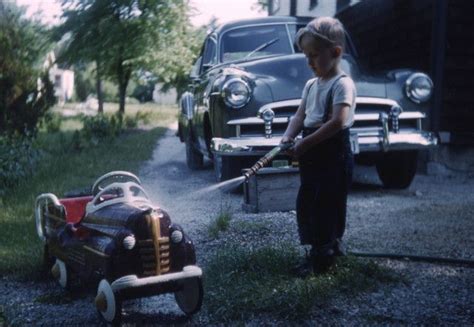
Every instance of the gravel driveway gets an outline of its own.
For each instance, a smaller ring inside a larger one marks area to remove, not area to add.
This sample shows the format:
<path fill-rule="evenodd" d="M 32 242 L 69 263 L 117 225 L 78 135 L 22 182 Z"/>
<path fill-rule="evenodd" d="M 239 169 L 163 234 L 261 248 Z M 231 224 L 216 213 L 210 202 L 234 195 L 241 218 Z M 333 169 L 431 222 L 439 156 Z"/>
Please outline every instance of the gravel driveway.
<path fill-rule="evenodd" d="M 378 252 L 404 253 L 474 259 L 474 176 L 417 176 L 409 190 L 386 190 L 382 188 L 373 169 L 356 167 L 355 184 L 349 197 L 346 241 L 350 250 Z M 474 269 L 467 267 L 378 259 L 379 263 L 396 271 L 409 282 L 379 288 L 373 292 L 360 294 L 354 298 L 335 298 L 323 312 L 315 311 L 308 325 L 320 322 L 335 324 L 431 324 L 474 325 Z M 175 135 L 176 130 L 170 129 L 164 138 L 160 139 L 152 160 L 146 163 L 140 173 L 140 177 L 153 201 L 169 212 L 173 221 L 182 225 L 196 243 L 198 263 L 205 268 L 209 250 L 219 246 L 219 240 L 210 240 L 206 230 L 209 223 L 224 208 L 232 212 L 232 222 L 255 221 L 280 229 L 279 233 L 296 242 L 295 212 L 256 214 L 246 214 L 241 210 L 242 196 L 217 192 L 207 193 L 200 191 L 214 182 L 212 165 L 208 162 L 204 170 L 192 172 L 186 167 L 184 146 Z M 19 282 L 3 276 L 0 286 L 0 308 L 10 324 L 59 325 L 97 325 L 97 318 L 93 304 L 93 290 L 67 295 L 60 305 L 55 302 L 63 298 L 64 293 L 55 282 Z M 204 310 L 191 320 L 186 320 L 179 311 L 172 295 L 144 299 L 126 303 L 124 322 L 134 325 L 143 323 L 205 325 L 208 320 Z M 277 322 L 273 321 L 254 321 L 255 324 Z"/>

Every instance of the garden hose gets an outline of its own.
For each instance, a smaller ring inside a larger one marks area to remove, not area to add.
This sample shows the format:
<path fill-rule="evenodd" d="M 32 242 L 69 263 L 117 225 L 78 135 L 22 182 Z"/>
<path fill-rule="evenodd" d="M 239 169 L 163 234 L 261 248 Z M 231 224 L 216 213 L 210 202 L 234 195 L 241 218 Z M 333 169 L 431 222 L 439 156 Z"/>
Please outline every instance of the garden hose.
<path fill-rule="evenodd" d="M 474 260 L 466 259 L 460 259 L 441 257 L 416 255 L 395 253 L 376 253 L 353 251 L 348 251 L 348 254 L 359 257 L 364 257 L 383 258 L 399 260 L 406 260 L 423 262 L 434 263 L 448 264 L 465 265 L 474 268 Z"/>

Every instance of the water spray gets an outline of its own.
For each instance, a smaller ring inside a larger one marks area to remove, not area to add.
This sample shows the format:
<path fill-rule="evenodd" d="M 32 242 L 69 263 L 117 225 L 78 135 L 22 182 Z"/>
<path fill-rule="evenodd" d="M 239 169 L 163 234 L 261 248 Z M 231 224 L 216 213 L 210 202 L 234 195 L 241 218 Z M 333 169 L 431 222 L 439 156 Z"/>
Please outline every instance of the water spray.
<path fill-rule="evenodd" d="M 244 179 L 247 180 L 252 176 L 256 174 L 258 170 L 259 170 L 265 166 L 275 157 L 280 153 L 287 150 L 293 146 L 295 142 L 286 142 L 288 143 L 283 143 L 279 145 L 274 148 L 263 157 L 260 159 L 242 175 L 246 178 Z"/>

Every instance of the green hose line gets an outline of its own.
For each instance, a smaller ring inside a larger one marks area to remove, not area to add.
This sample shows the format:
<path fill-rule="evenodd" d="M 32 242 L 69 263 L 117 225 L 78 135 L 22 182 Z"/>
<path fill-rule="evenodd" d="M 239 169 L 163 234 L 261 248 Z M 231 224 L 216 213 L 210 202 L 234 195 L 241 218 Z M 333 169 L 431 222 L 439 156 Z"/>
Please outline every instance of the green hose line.
<path fill-rule="evenodd" d="M 470 267 L 474 267 L 474 260 L 466 259 L 459 259 L 442 257 L 424 256 L 407 254 L 391 253 L 370 253 L 354 251 L 350 251 L 347 253 L 354 256 L 363 257 L 367 257 L 382 258 L 402 260 L 409 259 L 407 260 L 434 263 L 453 264 L 466 265 Z"/>

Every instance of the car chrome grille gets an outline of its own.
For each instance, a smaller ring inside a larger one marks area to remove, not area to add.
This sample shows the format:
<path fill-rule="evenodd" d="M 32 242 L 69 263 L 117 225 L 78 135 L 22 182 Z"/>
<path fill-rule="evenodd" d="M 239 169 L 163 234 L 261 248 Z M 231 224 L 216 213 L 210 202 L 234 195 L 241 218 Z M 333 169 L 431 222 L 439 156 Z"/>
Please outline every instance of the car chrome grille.
<path fill-rule="evenodd" d="M 350 131 L 365 134 L 373 134 L 377 128 L 381 133 L 383 128 L 382 124 L 378 118 L 380 113 L 384 113 L 388 115 L 392 106 L 384 103 L 370 103 L 358 102 L 356 108 L 356 119 Z M 265 135 L 265 125 L 262 119 L 261 123 L 243 124 L 235 125 L 237 137 L 260 137 Z M 264 106 L 272 109 L 275 113 L 275 118 L 284 117 L 292 117 L 296 112 L 298 106 L 290 105 L 281 106 L 275 103 L 275 105 L 271 103 Z M 399 118 L 399 126 L 400 130 L 421 130 L 421 120 L 418 116 L 417 118 Z M 272 125 L 272 135 L 277 136 L 282 136 L 288 126 L 287 122 L 274 123 Z M 391 118 L 388 121 L 388 127 L 391 132 L 393 130 Z"/>

